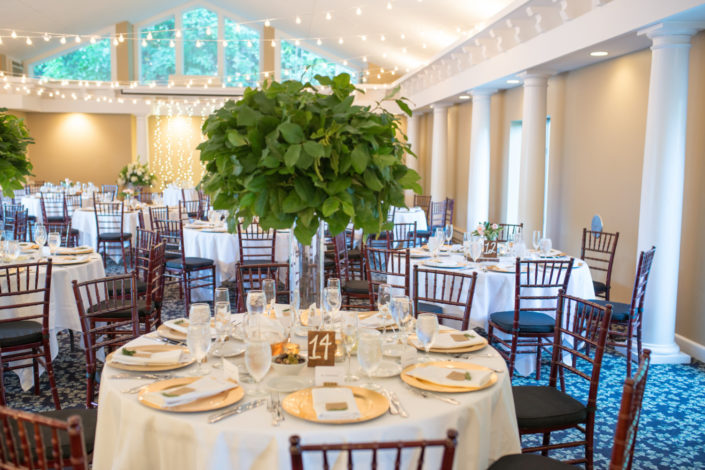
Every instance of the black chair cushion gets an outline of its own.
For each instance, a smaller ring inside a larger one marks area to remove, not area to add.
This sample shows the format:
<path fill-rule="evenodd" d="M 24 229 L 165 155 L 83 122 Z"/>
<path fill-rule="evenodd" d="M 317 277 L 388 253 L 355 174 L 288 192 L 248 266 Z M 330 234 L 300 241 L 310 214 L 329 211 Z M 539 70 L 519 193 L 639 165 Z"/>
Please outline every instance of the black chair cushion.
<path fill-rule="evenodd" d="M 418 302 L 418 313 L 432 313 L 439 314 L 443 313 L 443 308 L 439 305 L 422 302 Z"/>
<path fill-rule="evenodd" d="M 585 422 L 587 418 L 587 408 L 577 400 L 553 387 L 545 386 L 514 386 L 512 388 L 518 425 L 520 429 L 541 429 L 572 425 Z"/>
<path fill-rule="evenodd" d="M 543 313 L 530 311 L 521 311 L 519 317 L 519 333 L 551 333 L 554 329 L 555 319 L 548 315 Z M 514 311 L 508 311 L 498 312 L 490 314 L 490 320 L 498 326 L 503 331 L 511 332 L 513 327 L 514 315 Z"/>
<path fill-rule="evenodd" d="M 601 299 L 593 299 L 589 301 L 602 306 L 612 305 L 612 315 L 611 320 L 615 322 L 625 322 L 629 320 L 631 308 L 630 304 L 618 302 L 608 301 Z"/>
<path fill-rule="evenodd" d="M 431 236 L 431 231 L 429 230 L 418 230 L 416 231 L 417 237 L 420 237 L 427 238 Z"/>
<path fill-rule="evenodd" d="M 131 318 L 131 311 L 129 307 L 125 309 L 96 315 L 93 318 L 125 319 L 126 320 Z M 138 299 L 137 304 L 138 314 L 140 318 L 146 317 L 151 313 L 152 309 L 148 308 L 144 299 Z M 88 314 L 105 308 L 104 302 L 102 302 L 88 309 Z"/>
<path fill-rule="evenodd" d="M 603 294 L 607 293 L 607 287 L 605 283 L 598 281 L 593 281 L 593 285 L 594 289 L 596 295 Z"/>
<path fill-rule="evenodd" d="M 360 249 L 350 249 L 352 250 L 348 250 L 348 259 L 357 260 L 361 259 L 362 255 L 362 254 Z"/>
<path fill-rule="evenodd" d="M 127 233 L 111 232 L 108 232 L 99 234 L 99 240 L 114 241 L 119 241 L 122 239 L 126 240 L 131 238 L 131 233 Z"/>
<path fill-rule="evenodd" d="M 42 324 L 31 320 L 21 320 L 17 321 L 0 324 L 0 348 L 4 348 L 34 343 L 41 342 L 43 338 L 42 333 Z"/>
<path fill-rule="evenodd" d="M 39 413 L 40 415 L 51 418 L 63 421 L 67 421 L 70 416 L 77 415 L 81 418 L 82 426 L 87 454 L 92 454 L 94 449 L 97 418 L 97 409 L 90 409 L 79 408 L 75 409 L 67 409 L 47 411 Z M 70 447 L 68 441 L 68 437 L 63 433 L 60 433 L 60 438 L 62 442 L 62 452 L 66 458 L 70 455 Z M 49 440 L 45 437 L 45 441 L 51 445 Z M 49 435 L 49 431 L 45 429 L 47 437 Z M 61 437 L 64 434 L 65 437 Z"/>
<path fill-rule="evenodd" d="M 368 281 L 364 280 L 342 280 L 341 285 L 341 292 L 349 294 L 358 294 L 369 295 L 369 285 Z"/>
<path fill-rule="evenodd" d="M 70 233 L 73 235 L 79 235 L 80 233 L 81 232 L 77 229 L 72 229 L 74 228 L 70 229 Z"/>
<path fill-rule="evenodd" d="M 213 260 L 208 259 L 204 258 L 192 257 L 185 258 L 186 269 L 196 269 L 208 267 L 212 266 L 214 264 Z M 166 262 L 166 267 L 174 269 L 183 269 L 182 263 L 181 259 L 174 259 Z M 249 264 L 255 264 L 254 262 Z M 258 262 L 261 263 L 262 261 Z"/>
<path fill-rule="evenodd" d="M 513 454 L 502 457 L 491 465 L 488 470 L 510 470 L 514 469 L 519 470 L 575 470 L 577 467 L 546 457 L 536 454 Z"/>
<path fill-rule="evenodd" d="M 65 222 L 65 220 L 63 216 L 47 216 L 47 221 L 50 223 L 61 223 Z"/>

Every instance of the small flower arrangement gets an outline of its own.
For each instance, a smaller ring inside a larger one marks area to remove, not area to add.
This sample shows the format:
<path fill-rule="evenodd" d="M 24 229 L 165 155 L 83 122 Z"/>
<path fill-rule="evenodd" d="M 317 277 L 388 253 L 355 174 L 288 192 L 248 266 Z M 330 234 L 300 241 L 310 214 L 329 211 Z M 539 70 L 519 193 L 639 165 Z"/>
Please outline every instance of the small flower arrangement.
<path fill-rule="evenodd" d="M 148 165 L 137 163 L 130 163 L 121 169 L 117 179 L 117 184 L 121 186 L 128 185 L 134 187 L 147 187 L 152 185 L 156 180 L 156 176 L 149 171 Z"/>
<path fill-rule="evenodd" d="M 483 237 L 489 241 L 495 241 L 498 237 L 502 229 L 495 223 L 491 224 L 488 222 L 483 222 L 485 223 L 478 224 L 477 228 L 472 232 L 472 235 Z"/>

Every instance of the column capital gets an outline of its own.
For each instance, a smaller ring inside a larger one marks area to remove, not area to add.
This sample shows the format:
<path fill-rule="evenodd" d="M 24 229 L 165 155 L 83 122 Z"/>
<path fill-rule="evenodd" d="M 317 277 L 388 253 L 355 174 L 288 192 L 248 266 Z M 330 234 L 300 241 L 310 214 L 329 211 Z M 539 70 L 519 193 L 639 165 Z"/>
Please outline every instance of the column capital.
<path fill-rule="evenodd" d="M 475 98 L 486 97 L 490 97 L 497 92 L 497 89 L 493 88 L 477 88 L 470 90 L 470 93 L 473 98 L 473 102 Z"/>
<path fill-rule="evenodd" d="M 554 74 L 554 71 L 547 69 L 530 69 L 525 71 L 518 74 L 518 75 L 524 82 L 523 87 L 545 87 L 547 84 L 548 78 Z"/>
<path fill-rule="evenodd" d="M 445 102 L 436 102 L 431 105 L 431 108 L 434 113 L 439 112 L 442 110 L 447 110 L 448 107 L 451 106 L 451 103 Z"/>
<path fill-rule="evenodd" d="M 655 46 L 657 43 L 678 44 L 690 44 L 690 38 L 701 29 L 705 29 L 705 22 L 690 22 L 668 21 L 653 25 L 638 31 L 637 35 L 644 35 L 653 41 Z M 667 37 L 672 39 L 660 40 L 657 38 L 665 38 Z"/>

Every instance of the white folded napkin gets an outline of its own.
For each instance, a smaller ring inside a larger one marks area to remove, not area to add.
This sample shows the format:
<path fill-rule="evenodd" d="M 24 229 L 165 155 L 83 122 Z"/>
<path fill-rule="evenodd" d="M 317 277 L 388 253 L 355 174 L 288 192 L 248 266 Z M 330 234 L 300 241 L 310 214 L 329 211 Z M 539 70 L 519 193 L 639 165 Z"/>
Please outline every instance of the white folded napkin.
<path fill-rule="evenodd" d="M 112 361 L 128 365 L 146 365 L 169 364 L 174 364 L 179 363 L 181 359 L 182 351 L 179 349 L 157 352 L 135 351 L 137 352 L 133 355 L 126 354 L 122 351 L 126 348 L 124 347 L 116 351 L 112 357 Z M 133 349 L 126 347 L 128 351 Z"/>
<path fill-rule="evenodd" d="M 391 317 L 383 318 L 378 312 L 366 318 L 358 320 L 361 327 L 370 328 L 378 328 L 388 326 L 395 326 L 396 324 Z"/>
<path fill-rule="evenodd" d="M 320 388 L 314 388 L 312 392 L 313 406 L 319 420 L 346 420 L 359 418 L 361 415 L 354 398 L 352 390 L 348 388 L 337 388 L 324 387 Z M 340 403 L 346 403 L 346 409 L 342 410 L 331 410 L 327 409 L 327 404 L 332 405 L 342 404 Z"/>
<path fill-rule="evenodd" d="M 189 319 L 182 318 L 180 319 L 170 320 L 164 323 L 166 326 L 173 330 L 186 335 L 188 332 L 189 323 Z M 210 330 L 211 332 L 211 336 L 215 336 L 216 332 L 213 324 L 211 321 L 211 326 Z"/>
<path fill-rule="evenodd" d="M 192 402 L 202 398 L 209 397 L 238 386 L 236 383 L 213 376 L 208 376 L 197 380 L 189 384 L 176 387 L 156 392 L 152 392 L 144 395 L 143 399 L 161 407 L 172 407 Z"/>
<path fill-rule="evenodd" d="M 75 254 L 84 253 L 88 251 L 92 252 L 94 250 L 89 246 L 83 245 L 78 247 L 58 247 L 56 251 L 58 255 L 59 254 Z"/>
<path fill-rule="evenodd" d="M 408 375 L 415 377 L 424 381 L 439 385 L 459 387 L 479 387 L 485 384 L 491 377 L 492 371 L 488 369 L 469 370 L 463 369 L 448 368 L 429 365 L 431 366 L 419 367 L 408 372 Z M 463 377 L 458 379 L 454 378 L 454 375 L 458 376 L 462 375 Z"/>
<path fill-rule="evenodd" d="M 441 330 L 432 346 L 435 349 L 450 349 L 468 347 L 485 343 L 485 339 L 472 330 L 465 331 L 447 330 Z M 412 337 L 410 340 L 415 347 L 419 348 L 423 348 L 422 344 L 417 337 Z M 463 340 L 460 340 L 460 336 L 462 336 Z"/>

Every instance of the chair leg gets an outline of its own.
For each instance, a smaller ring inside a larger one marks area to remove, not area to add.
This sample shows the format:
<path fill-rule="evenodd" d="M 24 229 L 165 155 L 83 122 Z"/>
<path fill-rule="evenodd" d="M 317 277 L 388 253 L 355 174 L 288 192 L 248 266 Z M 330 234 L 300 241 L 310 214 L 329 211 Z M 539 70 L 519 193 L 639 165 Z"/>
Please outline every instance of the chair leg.
<path fill-rule="evenodd" d="M 43 347 L 45 359 L 46 362 L 45 367 L 47 371 L 51 389 L 52 396 L 56 409 L 60 411 L 61 407 L 54 373 L 48 341 L 46 341 Z"/>
<path fill-rule="evenodd" d="M 591 420 L 588 416 L 588 422 L 585 429 L 586 439 L 585 453 L 586 461 L 585 466 L 586 470 L 593 470 L 593 454 L 594 432 L 594 416 Z"/>
<path fill-rule="evenodd" d="M 36 357 L 32 359 L 33 365 L 34 388 L 34 394 L 38 396 L 40 394 L 39 379 L 39 364 L 37 359 Z M 37 354 L 39 353 L 38 349 L 33 349 L 32 352 L 33 354 Z"/>
<path fill-rule="evenodd" d="M 541 369 L 541 339 L 539 336 L 537 339 L 538 346 L 537 344 L 536 361 L 536 372 L 535 376 L 537 381 L 541 380 L 540 379 Z"/>
<path fill-rule="evenodd" d="M 626 357 L 627 361 L 626 366 L 626 371 L 627 377 L 631 377 L 632 355 L 632 338 L 631 325 L 628 329 L 628 335 L 626 343 Z"/>
<path fill-rule="evenodd" d="M 547 447 L 550 443 L 550 432 L 545 432 L 547 433 L 543 433 L 543 440 L 542 445 Z M 548 457 L 548 449 L 546 449 L 541 451 L 541 455 Z"/>
<path fill-rule="evenodd" d="M 518 345 L 518 333 L 514 332 L 512 335 L 512 343 L 509 356 L 509 375 L 510 381 L 513 377 L 514 367 L 515 365 L 516 353 Z"/>
<path fill-rule="evenodd" d="M 75 341 L 74 334 L 73 330 L 69 330 L 70 348 L 70 352 L 75 352 Z"/>
<path fill-rule="evenodd" d="M 185 269 L 182 273 L 183 278 L 184 300 L 184 304 L 186 312 L 186 316 L 188 318 L 191 299 L 190 284 L 188 273 Z"/>

